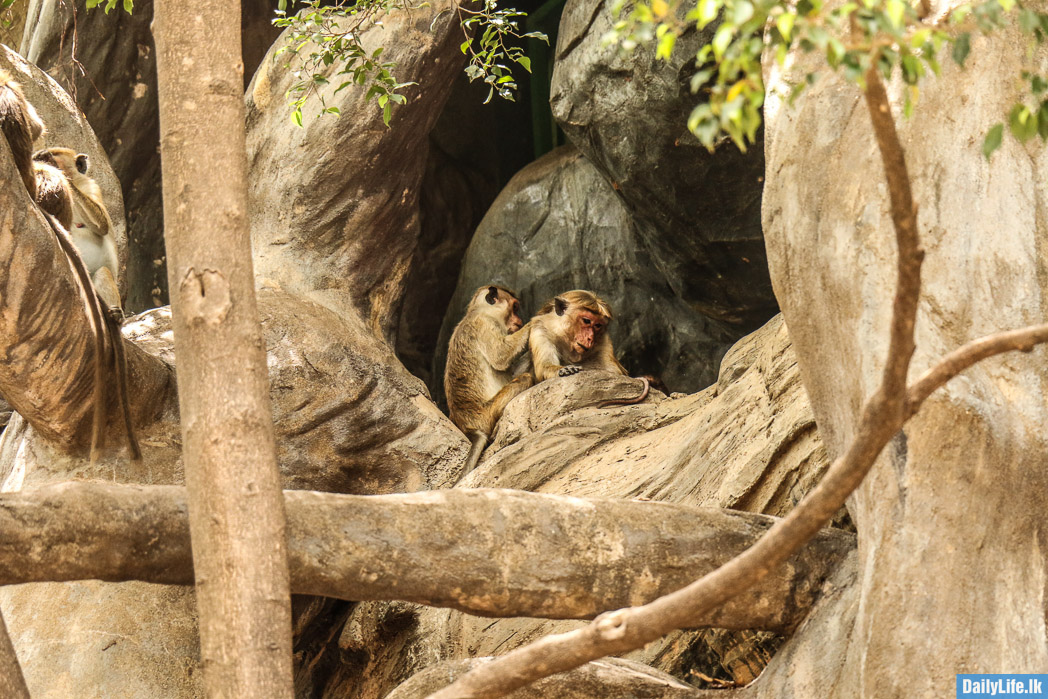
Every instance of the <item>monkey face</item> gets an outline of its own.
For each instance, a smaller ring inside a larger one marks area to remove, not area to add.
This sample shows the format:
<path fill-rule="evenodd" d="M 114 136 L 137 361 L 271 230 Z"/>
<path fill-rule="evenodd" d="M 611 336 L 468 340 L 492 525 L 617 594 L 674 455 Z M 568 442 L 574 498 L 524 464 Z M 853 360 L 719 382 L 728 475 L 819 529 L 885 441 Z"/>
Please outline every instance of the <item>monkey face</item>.
<path fill-rule="evenodd" d="M 586 310 L 578 310 L 574 316 L 573 339 L 571 348 L 572 352 L 580 356 L 592 350 L 606 329 L 607 322 L 604 317 Z"/>
<path fill-rule="evenodd" d="M 511 333 L 516 332 L 522 328 L 524 324 L 520 315 L 520 305 L 517 299 L 509 297 L 508 302 L 508 312 L 506 320 L 506 324 L 507 330 Z"/>

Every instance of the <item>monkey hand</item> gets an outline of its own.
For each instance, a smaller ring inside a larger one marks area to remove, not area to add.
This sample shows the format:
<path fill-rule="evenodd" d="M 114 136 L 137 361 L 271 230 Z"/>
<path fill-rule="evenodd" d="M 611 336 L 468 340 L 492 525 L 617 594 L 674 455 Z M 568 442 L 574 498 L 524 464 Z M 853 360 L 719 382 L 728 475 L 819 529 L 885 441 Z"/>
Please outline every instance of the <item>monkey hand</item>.
<path fill-rule="evenodd" d="M 570 376 L 575 374 L 581 371 L 582 367 L 578 365 L 568 365 L 560 368 L 558 372 L 558 376 Z"/>

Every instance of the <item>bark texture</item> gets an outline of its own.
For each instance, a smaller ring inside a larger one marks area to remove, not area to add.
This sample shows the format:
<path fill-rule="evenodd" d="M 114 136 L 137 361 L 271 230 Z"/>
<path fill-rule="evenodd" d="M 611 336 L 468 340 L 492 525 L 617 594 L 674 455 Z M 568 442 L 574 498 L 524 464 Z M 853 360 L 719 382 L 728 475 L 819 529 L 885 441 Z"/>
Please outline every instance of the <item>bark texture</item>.
<path fill-rule="evenodd" d="M 648 502 L 582 499 L 494 490 L 469 490 L 369 497 L 286 491 L 292 591 L 348 600 L 399 600 L 452 608 L 478 615 L 581 619 L 624 606 L 644 603 L 708 572 L 751 544 L 775 520 L 769 517 Z M 184 489 L 72 482 L 0 497 L 0 584 L 90 579 L 191 585 L 194 578 Z M 692 626 L 787 631 L 804 617 L 820 585 L 853 548 L 852 535 L 828 529 L 765 583 L 709 617 L 693 619 Z M 622 570 L 643 572 L 624 576 Z"/>
<path fill-rule="evenodd" d="M 247 181 L 239 2 L 197 7 L 171 0 L 157 2 L 154 29 L 157 49 L 166 242 L 176 353 L 180 358 L 179 402 L 185 458 L 205 686 L 210 696 L 292 697 L 290 597 L 286 553 L 286 523 L 277 462 L 265 353 L 255 296 L 249 237 Z"/>

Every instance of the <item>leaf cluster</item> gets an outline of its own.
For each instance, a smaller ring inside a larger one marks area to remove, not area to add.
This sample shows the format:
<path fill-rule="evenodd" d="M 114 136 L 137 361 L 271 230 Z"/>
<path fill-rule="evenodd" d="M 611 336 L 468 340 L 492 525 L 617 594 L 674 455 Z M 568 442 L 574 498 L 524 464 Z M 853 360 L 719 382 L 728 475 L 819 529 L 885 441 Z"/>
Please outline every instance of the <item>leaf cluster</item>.
<path fill-rule="evenodd" d="M 90 10 L 104 3 L 104 12 L 108 15 L 111 10 L 117 5 L 118 0 L 86 0 L 86 7 Z M 133 0 L 121 0 L 124 11 L 131 15 L 133 11 Z M 14 0 L 3 0 L 0 4 L 0 9 L 4 9 L 13 4 Z"/>
<path fill-rule="evenodd" d="M 300 3 L 304 7 L 295 14 L 287 14 L 287 0 L 280 0 L 274 25 L 283 28 L 290 28 L 284 45 L 275 53 L 293 55 L 301 59 L 301 67 L 294 71 L 295 81 L 287 91 L 292 121 L 299 126 L 303 125 L 303 108 L 310 96 L 316 95 L 321 105 L 321 114 L 340 114 L 339 107 L 327 106 L 325 88 L 334 78 L 338 83 L 333 95 L 350 86 L 366 88 L 366 102 L 375 99 L 382 110 L 383 121 L 388 126 L 392 117 L 392 106 L 406 103 L 406 96 L 400 91 L 414 83 L 397 81 L 393 72 L 396 64 L 381 60 L 383 46 L 369 52 L 361 43 L 362 33 L 368 26 L 382 26 L 382 16 L 412 6 L 403 0 L 339 0 L 333 4 L 318 0 L 306 0 Z"/>
<path fill-rule="evenodd" d="M 620 16 L 608 38 L 627 50 L 654 42 L 656 56 L 668 61 L 678 37 L 694 28 L 713 36 L 699 47 L 695 58 L 698 69 L 691 80 L 691 89 L 705 98 L 692 110 L 687 126 L 711 151 L 726 135 L 742 150 L 755 141 L 765 95 L 760 62 L 766 51 L 782 66 L 792 51 L 820 55 L 825 66 L 864 90 L 868 71 L 875 70 L 887 80 L 897 73 L 907 86 L 904 96 L 904 114 L 909 118 L 918 99 L 920 81 L 929 73 L 941 75 L 940 58 L 945 53 L 962 68 L 971 50 L 972 33 L 990 33 L 1014 19 L 1035 44 L 1048 39 L 1048 15 L 1015 0 L 990 0 L 961 6 L 934 21 L 927 16 L 929 6 L 917 7 L 905 0 L 848 0 L 842 3 L 828 3 L 823 0 L 697 0 L 695 7 L 672 5 L 666 0 L 641 0 Z M 1048 89 L 1048 82 L 1036 70 L 1022 73 L 1033 96 L 1041 100 L 1038 107 L 1016 104 L 1007 119 L 1011 131 L 1021 142 L 1036 134 L 1048 139 L 1048 103 L 1040 98 Z M 818 71 L 808 71 L 790 87 L 790 103 L 819 77 Z M 1000 143 L 1004 125 L 998 124 L 988 133 L 984 148 L 987 158 Z"/>
<path fill-rule="evenodd" d="M 287 92 L 292 122 L 303 125 L 303 108 L 310 97 L 315 96 L 321 104 L 320 114 L 341 114 L 336 106 L 327 106 L 325 86 L 338 81 L 334 94 L 352 85 L 366 90 L 366 100 L 375 99 L 381 108 L 384 124 L 390 125 L 393 106 L 406 103 L 403 89 L 416 83 L 398 81 L 395 75 L 396 63 L 382 60 L 383 46 L 369 52 L 361 43 L 362 33 L 369 27 L 382 25 L 382 18 L 395 11 L 425 6 L 409 0 L 290 0 L 302 8 L 296 13 L 288 13 L 288 0 L 280 0 L 274 25 L 288 30 L 285 44 L 276 53 L 297 56 L 302 64 L 294 73 L 296 79 Z M 519 23 L 526 13 L 497 7 L 497 0 L 485 0 L 478 10 L 458 5 L 460 23 L 466 38 L 460 49 L 471 58 L 466 72 L 471 81 L 481 79 L 490 86 L 487 102 L 495 95 L 512 100 L 518 88 L 509 65 L 515 63 L 530 72 L 530 60 L 514 41 L 531 38 L 547 41 L 545 35 L 537 32 L 519 33 Z"/>
<path fill-rule="evenodd" d="M 530 73 L 531 64 L 522 47 L 512 44 L 513 40 L 520 41 L 529 37 L 548 43 L 548 37 L 542 32 L 519 33 L 519 23 L 527 14 L 511 8 L 503 9 L 498 7 L 497 0 L 485 0 L 479 9 L 472 9 L 460 3 L 458 7 L 460 22 L 466 37 L 459 49 L 471 59 L 465 71 L 471 82 L 479 79 L 490 87 L 484 103 L 488 103 L 496 93 L 501 98 L 513 101 L 518 87 L 508 63 L 516 63 Z"/>

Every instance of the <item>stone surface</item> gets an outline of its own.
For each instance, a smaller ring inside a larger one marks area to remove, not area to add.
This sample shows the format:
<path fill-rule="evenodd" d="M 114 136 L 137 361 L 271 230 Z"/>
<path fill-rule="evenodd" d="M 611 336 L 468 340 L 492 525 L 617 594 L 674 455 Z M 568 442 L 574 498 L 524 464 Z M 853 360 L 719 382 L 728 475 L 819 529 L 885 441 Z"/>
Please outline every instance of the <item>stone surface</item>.
<path fill-rule="evenodd" d="M 624 56 L 601 40 L 613 24 L 612 3 L 604 0 L 569 0 L 564 8 L 557 43 L 550 102 L 554 116 L 568 137 L 613 185 L 637 223 L 637 230 L 650 246 L 655 264 L 676 296 L 711 317 L 739 326 L 739 334 L 755 329 L 777 311 L 767 272 L 760 216 L 764 160 L 760 142 L 743 155 L 731 143 L 723 142 L 710 155 L 686 129 L 687 117 L 700 98 L 689 90 L 697 48 L 712 37 L 713 24 L 702 32 L 687 32 L 677 43 L 670 61 L 655 60 L 653 51 L 640 49 Z M 677 10 L 682 16 L 690 7 L 682 3 Z"/>
<path fill-rule="evenodd" d="M 1043 466 L 1048 428 L 1048 349 L 1041 347 L 1028 354 L 1015 353 L 982 362 L 938 391 L 888 447 L 849 505 L 859 533 L 859 586 L 856 622 L 843 661 L 828 643 L 840 635 L 829 619 L 794 638 L 813 655 L 835 653 L 835 677 L 820 688 L 819 696 L 930 696 L 952 691 L 956 672 L 1038 672 L 1048 664 L 1048 649 L 1044 629 L 1044 518 L 1048 477 Z M 856 431 L 862 404 L 878 384 L 885 357 L 895 276 L 895 245 L 884 175 L 864 103 L 857 89 L 826 74 L 791 110 L 777 97 L 766 103 L 768 176 L 763 211 L 773 281 L 796 346 L 799 365 L 830 455 L 839 454 Z M 1026 57 L 1018 32 L 1008 31 L 974 39 L 964 72 L 945 60 L 942 78 L 922 81 L 920 100 L 910 120 L 902 118 L 902 85 L 892 85 L 890 92 L 917 204 L 920 241 L 926 253 L 911 381 L 946 353 L 984 334 L 1045 322 L 1048 294 L 1045 180 L 1048 176 L 1048 153 L 1038 139 L 1022 146 L 1006 134 L 1002 148 L 988 162 L 980 152 L 985 132 L 1021 98 L 1019 70 L 1048 61 L 1043 48 Z M 803 696 L 804 676 L 778 663 L 762 691 L 765 696 Z M 782 88 L 789 77 L 770 67 L 766 81 L 771 89 Z"/>
<path fill-rule="evenodd" d="M 386 18 L 384 26 L 363 32 L 362 42 L 369 51 L 385 45 L 383 59 L 397 62 L 397 79 L 425 84 L 425 89 L 409 88 L 407 104 L 395 108 L 390 129 L 383 124 L 376 100 L 365 101 L 365 90 L 346 89 L 328 96 L 327 105 L 339 107 L 344 117 L 317 118 L 320 102 L 314 95 L 304 107 L 305 126 L 297 129 L 289 120 L 284 96 L 294 77 L 268 55 L 248 88 L 247 103 L 249 186 L 254 264 L 259 283 L 313 300 L 341 316 L 357 312 L 375 336 L 394 344 L 408 274 L 418 251 L 421 229 L 420 193 L 429 151 L 429 136 L 465 57 L 460 53 L 461 32 L 446 1 Z"/>
<path fill-rule="evenodd" d="M 674 293 L 672 285 L 656 262 L 626 207 L 593 165 L 574 148 L 565 145 L 528 166 L 510 181 L 481 223 L 465 256 L 457 288 L 445 316 L 430 386 L 434 395 L 440 395 L 447 341 L 476 288 L 489 283 L 501 283 L 519 294 L 526 313 L 535 311 L 552 296 L 576 288 L 591 289 L 611 304 L 616 316 L 609 331 L 620 360 L 633 375 L 656 374 L 674 391 L 696 391 L 714 382 L 720 357 L 737 335 L 737 329 L 702 316 L 694 307 Z"/>
<path fill-rule="evenodd" d="M 601 399 L 636 395 L 638 381 L 597 371 L 545 381 L 510 402 L 481 465 L 461 482 L 458 487 L 500 487 L 576 496 L 636 498 L 782 514 L 813 486 L 827 464 L 782 320 L 778 318 L 737 344 L 726 357 L 718 383 L 697 394 L 672 400 L 655 391 L 642 405 L 602 408 L 591 407 Z M 574 628 L 582 622 L 519 619 L 489 620 L 441 609 L 400 609 L 398 623 L 377 633 L 369 647 L 355 651 L 354 670 L 331 678 L 328 694 L 379 698 L 411 673 L 445 660 L 500 654 L 547 633 Z M 697 667 L 707 674 L 747 682 L 753 679 L 781 641 L 768 635 L 709 630 L 675 633 L 628 657 L 683 677 Z M 348 618 L 352 621 L 384 612 L 372 607 Z"/>

